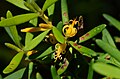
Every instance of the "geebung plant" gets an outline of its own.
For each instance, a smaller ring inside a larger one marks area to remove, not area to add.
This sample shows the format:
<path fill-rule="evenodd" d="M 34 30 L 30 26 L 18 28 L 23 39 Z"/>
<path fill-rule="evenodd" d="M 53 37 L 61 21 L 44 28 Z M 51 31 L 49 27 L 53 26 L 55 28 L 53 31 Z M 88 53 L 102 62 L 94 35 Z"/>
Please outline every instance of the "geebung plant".
<path fill-rule="evenodd" d="M 0 27 L 4 27 L 11 39 L 13 40 L 14 44 L 9 43 L 5 43 L 6 46 L 18 52 L 13 58 L 9 64 L 3 71 L 4 74 L 8 74 L 12 72 L 17 68 L 21 61 L 24 55 L 26 56 L 25 60 L 29 62 L 28 67 L 23 68 L 11 74 L 4 78 L 5 79 L 20 79 L 24 78 L 24 74 L 28 74 L 27 77 L 29 79 L 35 78 L 38 79 L 43 79 L 42 75 L 41 74 L 38 69 L 40 64 L 48 65 L 49 62 L 50 66 L 50 70 L 52 77 L 52 79 L 61 79 L 66 78 L 70 79 L 75 78 L 81 78 L 77 75 L 78 76 L 73 76 L 69 74 L 65 74 L 68 72 L 72 73 L 68 70 L 67 72 L 67 69 L 72 60 L 72 59 L 77 58 L 74 51 L 77 50 L 77 53 L 79 53 L 83 56 L 86 56 L 92 59 L 91 62 L 92 64 L 94 61 L 94 57 L 98 55 L 95 51 L 89 48 L 82 45 L 80 44 L 92 38 L 102 31 L 106 26 L 105 24 L 102 24 L 94 28 L 82 36 L 75 38 L 75 41 L 71 40 L 76 35 L 80 29 L 84 29 L 83 22 L 83 18 L 81 15 L 77 21 L 77 18 L 70 20 L 69 19 L 67 4 L 66 0 L 61 0 L 61 9 L 62 21 L 60 21 L 57 25 L 53 25 L 52 21 L 50 20 L 50 16 L 54 14 L 55 2 L 59 0 L 46 0 L 42 8 L 40 8 L 34 0 L 29 0 L 23 1 L 25 0 L 20 0 L 16 2 L 16 0 L 5 0 L 21 8 L 30 12 L 30 13 L 13 16 L 11 12 L 9 11 L 7 12 L 6 17 L 6 18 L 3 17 L 0 22 Z M 33 25 L 32 27 L 28 27 L 21 29 L 21 32 L 25 32 L 26 33 L 25 40 L 25 44 L 21 42 L 22 37 L 18 34 L 17 26 L 20 26 L 18 25 L 24 23 L 27 22 Z M 92 79 L 93 75 L 94 74 L 89 74 L 94 72 L 90 70 L 89 69 L 88 75 L 88 79 Z M 39 23 L 38 25 L 38 19 L 40 18 L 45 22 L 43 23 Z M 31 32 L 39 32 L 40 34 L 36 36 Z M 48 11 L 48 15 L 45 14 L 46 9 Z M 40 47 L 38 51 L 37 46 L 41 46 Z M 89 64 L 89 68 L 93 68 Z M 49 79 L 51 78 L 45 77 L 45 79 Z M 36 73 L 35 74 L 35 75 L 32 74 Z M 17 76 L 15 75 L 18 74 Z"/>

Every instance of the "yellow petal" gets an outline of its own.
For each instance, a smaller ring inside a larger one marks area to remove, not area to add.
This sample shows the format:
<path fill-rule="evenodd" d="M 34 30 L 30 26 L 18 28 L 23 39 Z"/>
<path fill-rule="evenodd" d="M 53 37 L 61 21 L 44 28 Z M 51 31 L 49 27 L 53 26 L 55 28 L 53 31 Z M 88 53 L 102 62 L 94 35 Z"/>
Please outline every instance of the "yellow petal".
<path fill-rule="evenodd" d="M 43 31 L 48 30 L 43 28 L 37 27 L 28 27 L 30 28 L 21 29 L 21 32 L 34 32 Z"/>
<path fill-rule="evenodd" d="M 52 25 L 50 24 L 41 23 L 40 22 L 39 27 L 47 29 L 51 29 L 52 27 Z"/>

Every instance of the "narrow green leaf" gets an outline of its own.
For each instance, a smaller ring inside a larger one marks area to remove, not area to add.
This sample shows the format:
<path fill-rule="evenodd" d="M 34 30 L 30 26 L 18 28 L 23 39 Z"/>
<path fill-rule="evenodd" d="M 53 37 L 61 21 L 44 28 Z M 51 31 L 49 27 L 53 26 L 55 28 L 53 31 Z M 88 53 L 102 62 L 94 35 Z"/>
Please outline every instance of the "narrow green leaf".
<path fill-rule="evenodd" d="M 55 4 L 53 4 L 46 10 L 48 10 L 48 14 L 49 16 L 53 15 L 55 7 Z"/>
<path fill-rule="evenodd" d="M 21 50 L 21 49 L 14 45 L 9 43 L 5 43 L 5 44 L 7 47 L 12 49 L 18 52 L 22 51 Z"/>
<path fill-rule="evenodd" d="M 64 62 L 61 67 L 57 70 L 58 75 L 61 75 L 67 68 L 69 64 L 69 62 L 65 57 L 64 59 L 63 63 Z"/>
<path fill-rule="evenodd" d="M 52 30 L 55 37 L 57 41 L 63 44 L 64 42 L 65 44 L 65 39 L 63 35 L 62 36 L 62 32 L 61 34 L 60 31 L 55 27 L 53 27 Z"/>
<path fill-rule="evenodd" d="M 119 21 L 111 16 L 107 14 L 103 14 L 104 18 L 109 21 L 113 26 L 114 24 L 114 28 L 115 26 L 120 32 L 120 21 Z"/>
<path fill-rule="evenodd" d="M 57 1 L 59 0 L 46 0 L 42 8 L 43 13 L 48 7 L 49 7 Z"/>
<path fill-rule="evenodd" d="M 78 51 L 83 55 L 90 57 L 92 56 L 96 56 L 96 52 L 88 48 L 81 45 L 79 45 L 76 43 L 72 41 L 69 41 L 70 45 Z"/>
<path fill-rule="evenodd" d="M 29 10 L 33 12 L 37 12 L 37 11 L 30 3 L 26 2 L 24 2 L 24 4 Z"/>
<path fill-rule="evenodd" d="M 50 54 L 53 52 L 52 47 L 53 46 L 50 47 L 46 50 L 40 55 L 35 59 L 37 59 L 41 58 Z"/>
<path fill-rule="evenodd" d="M 105 76 L 113 78 L 120 78 L 120 74 L 119 76 L 120 72 L 120 68 L 118 68 L 114 66 L 108 64 L 102 63 L 96 63 L 94 64 L 93 65 L 93 69 L 97 72 Z"/>
<path fill-rule="evenodd" d="M 5 79 L 21 79 L 23 75 L 26 68 L 23 68 L 11 74 L 4 78 Z"/>
<path fill-rule="evenodd" d="M 37 12 L 41 12 L 41 8 L 37 5 L 37 2 L 36 4 L 34 0 L 30 0 L 30 4 L 34 7 L 34 10 L 35 8 Z"/>
<path fill-rule="evenodd" d="M 32 19 L 28 22 L 35 26 L 37 26 L 38 20 L 38 18 L 33 18 L 35 19 Z"/>
<path fill-rule="evenodd" d="M 67 0 L 61 0 L 61 7 L 62 17 L 62 21 L 64 25 L 66 23 L 69 22 L 68 9 L 67 4 Z"/>
<path fill-rule="evenodd" d="M 63 24 L 61 20 L 57 25 L 57 29 L 62 33 Z"/>
<path fill-rule="evenodd" d="M 31 75 L 33 70 L 33 62 L 30 62 L 29 65 L 28 77 L 28 79 L 31 79 Z"/>
<path fill-rule="evenodd" d="M 16 54 L 13 58 L 9 64 L 3 71 L 4 74 L 6 74 L 10 73 L 15 70 L 21 61 L 24 54 L 24 52 L 20 52 Z"/>
<path fill-rule="evenodd" d="M 55 66 L 51 66 L 51 70 L 52 78 L 55 79 L 61 79 L 60 76 L 58 76 Z"/>
<path fill-rule="evenodd" d="M 81 43 L 88 40 L 93 37 L 100 33 L 106 26 L 105 24 L 102 24 L 94 28 L 85 34 L 83 36 L 79 37 L 79 43 Z"/>
<path fill-rule="evenodd" d="M 33 39 L 34 35 L 32 33 L 28 32 L 26 33 L 25 42 L 25 46 L 28 45 L 29 45 L 30 41 Z"/>
<path fill-rule="evenodd" d="M 4 27 L 8 34 L 14 42 L 14 43 L 20 47 L 21 47 L 20 44 L 20 40 L 16 26 L 13 26 L 9 27 Z M 7 18 L 9 18 L 13 17 L 11 12 L 9 11 L 7 11 Z"/>
<path fill-rule="evenodd" d="M 36 74 L 36 79 L 43 79 L 40 73 L 38 71 Z"/>
<path fill-rule="evenodd" d="M 15 16 L 11 18 L 5 19 L 1 21 L 0 22 L 0 27 L 8 27 L 20 24 L 28 21 L 39 16 L 39 14 L 37 13 L 27 13 L 29 14 L 24 14 Z"/>
<path fill-rule="evenodd" d="M 104 29 L 102 32 L 102 40 L 107 43 L 111 45 L 116 48 L 116 46 L 110 34 L 107 30 L 108 29 Z"/>
<path fill-rule="evenodd" d="M 0 79 L 3 79 L 1 73 L 0 75 Z"/>
<path fill-rule="evenodd" d="M 30 50 L 37 46 L 44 38 L 50 30 L 48 30 L 40 34 L 32 40 L 29 42 L 30 43 L 26 45 L 23 49 L 23 50 L 28 51 L 26 50 Z"/>
<path fill-rule="evenodd" d="M 18 1 L 14 0 L 5 0 L 23 9 L 28 10 L 29 10 L 24 4 L 24 0 L 16 0 Z"/>
<path fill-rule="evenodd" d="M 96 42 L 99 47 L 100 47 L 106 52 L 113 57 L 118 61 L 120 62 L 120 51 L 116 48 L 105 42 L 99 39 L 97 39 Z"/>
<path fill-rule="evenodd" d="M 87 79 L 93 79 L 93 70 L 92 66 L 94 62 L 94 59 L 92 59 L 89 65 L 89 67 Z"/>

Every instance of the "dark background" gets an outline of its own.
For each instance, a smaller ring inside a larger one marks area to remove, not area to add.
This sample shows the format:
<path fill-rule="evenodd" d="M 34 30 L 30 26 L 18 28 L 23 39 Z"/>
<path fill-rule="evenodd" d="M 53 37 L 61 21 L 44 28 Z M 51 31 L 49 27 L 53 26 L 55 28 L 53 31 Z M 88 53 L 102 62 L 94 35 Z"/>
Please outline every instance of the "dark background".
<path fill-rule="evenodd" d="M 120 20 L 120 0 L 68 0 L 68 7 L 69 15 L 70 19 L 74 19 L 77 15 L 78 18 L 81 14 L 83 16 L 84 20 L 84 29 L 85 29 L 83 33 L 87 32 L 88 31 L 94 27 L 96 26 L 104 23 L 109 24 L 103 17 L 102 14 L 105 13 L 110 15 L 114 17 L 119 20 Z M 0 74 L 2 71 L 8 64 L 12 58 L 16 53 L 16 52 L 11 50 L 3 45 L 5 44 L 3 43 L 8 42 L 13 43 L 12 41 L 7 34 L 3 28 L 0 28 Z M 5 17 L 6 15 L 7 10 L 9 10 L 14 14 L 12 15 L 17 15 L 21 14 L 28 13 L 28 11 L 26 11 L 13 5 L 14 4 L 8 3 L 8 2 L 4 0 L 0 0 L 0 17 Z M 60 0 L 56 3 L 55 13 L 53 14 L 55 14 L 53 20 L 54 25 L 56 25 L 61 19 L 61 18 L 60 1 Z M 116 30 L 113 26 L 112 28 L 108 26 L 109 27 L 107 27 L 112 35 L 119 35 L 118 32 L 120 31 L 116 31 Z M 45 0 L 36 0 L 36 1 L 41 8 L 42 6 L 43 5 Z M 18 30 L 19 31 L 22 27 L 19 27 Z M 22 63 L 22 65 L 26 65 L 24 64 Z"/>

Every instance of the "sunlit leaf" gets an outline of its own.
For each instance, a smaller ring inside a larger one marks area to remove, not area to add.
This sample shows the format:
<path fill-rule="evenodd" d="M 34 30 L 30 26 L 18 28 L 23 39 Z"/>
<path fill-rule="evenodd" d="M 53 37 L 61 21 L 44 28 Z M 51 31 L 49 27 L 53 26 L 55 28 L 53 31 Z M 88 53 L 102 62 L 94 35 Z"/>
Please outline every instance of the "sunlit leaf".
<path fill-rule="evenodd" d="M 21 79 L 23 75 L 26 68 L 23 68 L 11 74 L 4 78 L 5 79 Z"/>
<path fill-rule="evenodd" d="M 32 78 L 31 77 L 31 76 L 33 69 L 33 62 L 30 62 L 29 65 L 28 77 L 28 79 Z"/>
<path fill-rule="evenodd" d="M 57 25 L 57 29 L 62 33 L 63 24 L 61 20 Z"/>
<path fill-rule="evenodd" d="M 33 38 L 34 35 L 31 33 L 30 32 L 26 32 L 25 42 L 25 46 L 28 45 Z"/>
<path fill-rule="evenodd" d="M 61 7 L 62 17 L 62 21 L 64 25 L 66 23 L 69 22 L 68 9 L 67 4 L 67 0 L 61 0 Z"/>
<path fill-rule="evenodd" d="M 79 45 L 76 43 L 72 41 L 69 41 L 70 45 L 78 51 L 83 55 L 90 57 L 92 56 L 96 56 L 96 52 L 94 51 L 93 50 L 81 45 Z"/>
<path fill-rule="evenodd" d="M 40 55 L 35 59 L 37 59 L 41 58 L 52 53 L 53 52 L 52 47 L 50 47 L 46 50 Z"/>
<path fill-rule="evenodd" d="M 34 8 L 37 12 L 41 12 L 41 8 L 39 7 L 35 1 L 36 0 L 30 0 L 30 3 Z"/>
<path fill-rule="evenodd" d="M 22 51 L 21 50 L 21 49 L 14 45 L 9 43 L 5 43 L 5 44 L 7 47 L 12 49 L 18 52 Z"/>
<path fill-rule="evenodd" d="M 5 0 L 23 9 L 28 10 L 29 10 L 24 4 L 24 0 Z"/>
<path fill-rule="evenodd" d="M 30 3 L 26 2 L 24 2 L 24 4 L 29 10 L 33 12 L 37 12 L 37 11 Z"/>
<path fill-rule="evenodd" d="M 62 32 L 61 34 L 60 31 L 55 27 L 53 27 L 52 30 L 55 37 L 57 41 L 63 44 L 64 42 L 65 44 L 65 39 L 63 35 L 62 36 Z"/>
<path fill-rule="evenodd" d="M 38 18 L 33 18 L 35 19 L 31 19 L 29 23 L 33 24 L 31 25 L 37 26 L 38 20 Z"/>
<path fill-rule="evenodd" d="M 20 24 L 28 21 L 39 16 L 39 14 L 37 13 L 27 13 L 29 14 L 24 14 L 15 16 L 7 19 L 2 20 L 1 22 L 0 20 L 0 27 L 8 27 Z"/>
<path fill-rule="evenodd" d="M 38 71 L 36 74 L 36 79 L 43 79 L 40 73 Z"/>
<path fill-rule="evenodd" d="M 9 27 L 4 27 L 8 34 L 14 42 L 14 43 L 20 47 L 20 38 L 18 34 L 18 32 L 16 26 L 13 26 Z M 7 16 L 6 14 L 7 18 L 9 18 L 13 17 L 11 12 L 9 11 L 7 11 Z"/>
<path fill-rule="evenodd" d="M 107 14 L 103 14 L 104 18 L 109 21 L 113 26 L 114 24 L 114 28 L 115 26 L 120 32 L 120 21 L 119 21 L 111 16 Z"/>
<path fill-rule="evenodd" d="M 93 58 L 89 64 L 89 67 L 87 79 L 93 79 L 93 70 L 92 65 L 94 64 L 94 60 Z"/>
<path fill-rule="evenodd" d="M 42 33 L 37 36 L 26 45 L 23 49 L 24 50 L 30 50 L 37 46 L 44 38 L 50 30 L 48 30 Z"/>
<path fill-rule="evenodd" d="M 6 74 L 10 73 L 15 70 L 21 61 L 24 54 L 24 52 L 20 52 L 16 54 L 13 58 L 9 64 L 3 71 L 4 74 Z"/>
<path fill-rule="evenodd" d="M 102 63 L 95 63 L 94 65 L 93 63 L 93 68 L 94 70 L 102 75 L 113 78 L 120 78 L 120 74 L 119 76 L 120 72 L 120 68 L 118 68 L 114 66 L 108 64 Z"/>
<path fill-rule="evenodd" d="M 51 66 L 51 70 L 52 78 L 55 79 L 62 79 L 60 77 L 57 73 L 55 66 Z"/>
<path fill-rule="evenodd" d="M 48 14 L 49 16 L 53 15 L 55 7 L 55 4 L 53 4 L 46 10 L 48 10 Z"/>
<path fill-rule="evenodd" d="M 107 43 L 115 47 L 116 47 L 116 46 L 110 34 L 107 30 L 108 29 L 104 29 L 102 32 L 102 40 Z"/>
<path fill-rule="evenodd" d="M 94 28 L 85 34 L 83 36 L 79 37 L 79 43 L 81 43 L 88 40 L 93 37 L 100 33 L 106 26 L 105 24 L 102 24 Z"/>
<path fill-rule="evenodd" d="M 43 13 L 48 7 L 49 7 L 57 1 L 59 0 L 46 0 L 42 8 Z"/>
<path fill-rule="evenodd" d="M 69 64 L 69 62 L 65 57 L 63 61 L 64 62 L 61 67 L 57 70 L 58 75 L 61 75 L 67 68 Z"/>
<path fill-rule="evenodd" d="M 99 39 L 97 39 L 96 42 L 99 47 L 100 47 L 106 52 L 113 57 L 118 61 L 120 62 L 120 51 L 116 48 L 105 42 Z"/>

